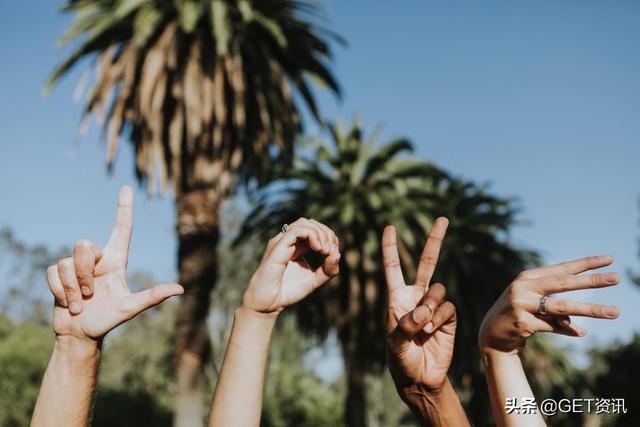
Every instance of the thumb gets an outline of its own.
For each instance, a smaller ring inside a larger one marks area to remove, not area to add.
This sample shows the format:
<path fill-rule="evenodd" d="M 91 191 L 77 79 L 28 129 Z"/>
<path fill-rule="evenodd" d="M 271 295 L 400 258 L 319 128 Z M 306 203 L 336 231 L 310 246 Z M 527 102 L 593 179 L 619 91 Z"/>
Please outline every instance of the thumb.
<path fill-rule="evenodd" d="M 396 327 L 389 336 L 389 348 L 391 352 L 395 354 L 403 348 L 404 344 L 413 339 L 427 324 L 431 318 L 431 311 L 428 306 L 420 305 L 413 310 L 405 314 L 398 322 Z"/>
<path fill-rule="evenodd" d="M 138 292 L 129 296 L 125 301 L 122 307 L 122 310 L 129 315 L 129 318 L 133 318 L 142 312 L 150 308 L 159 304 L 170 297 L 180 295 L 184 293 L 184 288 L 178 284 L 160 284 L 146 290 Z"/>

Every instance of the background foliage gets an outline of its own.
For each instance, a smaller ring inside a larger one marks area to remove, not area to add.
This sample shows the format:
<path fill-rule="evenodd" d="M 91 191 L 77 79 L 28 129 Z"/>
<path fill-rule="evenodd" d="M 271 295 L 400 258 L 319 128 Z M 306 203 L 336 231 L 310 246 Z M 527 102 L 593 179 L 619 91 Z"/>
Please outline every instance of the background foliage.
<path fill-rule="evenodd" d="M 6 228 L 0 235 L 1 301 L 13 301 L 11 310 L 4 304 L 0 320 L 0 427 L 27 426 L 54 337 L 48 320 L 50 300 L 44 279 L 44 269 L 52 257 L 62 255 L 66 251 L 50 251 L 45 248 L 26 248 Z M 170 426 L 174 388 L 171 370 L 173 319 L 178 305 L 169 301 L 157 309 L 147 312 L 117 330 L 106 340 L 93 419 L 93 426 L 128 426 L 141 425 Z M 301 334 L 291 313 L 285 313 L 275 332 L 270 354 L 263 418 L 263 426 L 342 426 L 345 377 L 322 378 L 313 365 L 331 351 L 327 344 L 319 348 L 320 342 Z M 601 416 L 588 419 L 577 417 L 553 417 L 548 420 L 551 426 L 597 425 L 610 426 L 637 426 L 640 419 L 633 409 L 640 406 L 640 394 L 635 388 L 640 370 L 640 335 L 636 335 L 629 343 L 619 343 L 591 352 L 589 368 L 581 370 L 572 365 L 569 353 L 553 345 L 547 336 L 528 341 L 527 347 L 539 349 L 526 354 L 539 355 L 534 359 L 525 358 L 525 365 L 537 396 L 554 397 L 623 396 L 630 414 L 619 418 Z M 216 367 L 220 366 L 232 316 L 248 277 L 258 259 L 256 244 L 230 246 L 229 241 L 238 226 L 238 207 L 227 206 L 224 214 L 226 229 L 231 230 L 221 248 L 221 285 L 216 291 L 210 322 L 211 336 L 217 350 L 207 374 L 209 398 L 216 380 Z M 399 399 L 388 374 L 384 372 L 380 375 L 367 375 L 366 386 L 368 403 L 367 422 L 369 426 L 417 426 L 410 413 Z M 146 287 L 154 281 L 150 273 L 132 273 L 129 280 L 134 288 Z M 236 275 L 238 262 L 248 267 Z M 474 420 L 478 426 L 489 425 L 486 421 Z M 560 364 L 550 371 L 550 364 Z M 8 285 L 19 285 L 18 289 Z"/>

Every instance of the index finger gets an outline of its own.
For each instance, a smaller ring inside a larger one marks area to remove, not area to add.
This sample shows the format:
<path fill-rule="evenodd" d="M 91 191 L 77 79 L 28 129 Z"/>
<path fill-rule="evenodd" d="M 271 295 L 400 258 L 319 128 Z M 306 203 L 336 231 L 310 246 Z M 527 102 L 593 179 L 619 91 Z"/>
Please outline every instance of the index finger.
<path fill-rule="evenodd" d="M 398 251 L 396 233 L 395 227 L 390 225 L 384 228 L 382 239 L 382 248 L 383 264 L 387 288 L 389 292 L 395 289 L 405 286 L 405 281 L 403 277 Z"/>
<path fill-rule="evenodd" d="M 549 275 L 574 274 L 578 274 L 582 272 L 607 266 L 613 263 L 613 256 L 590 256 L 583 258 L 557 264 L 529 270 L 524 273 L 525 279 L 533 279 Z"/>
<path fill-rule="evenodd" d="M 116 252 L 121 260 L 126 265 L 131 237 L 133 221 L 133 192 L 131 186 L 123 186 L 120 191 L 117 205 L 116 220 L 110 237 L 106 247 Z"/>
<path fill-rule="evenodd" d="M 440 251 L 449 223 L 448 219 L 444 217 L 438 217 L 435 221 L 433 226 L 430 231 L 424 248 L 420 260 L 415 283 L 416 285 L 428 288 L 430 282 L 436 267 Z"/>

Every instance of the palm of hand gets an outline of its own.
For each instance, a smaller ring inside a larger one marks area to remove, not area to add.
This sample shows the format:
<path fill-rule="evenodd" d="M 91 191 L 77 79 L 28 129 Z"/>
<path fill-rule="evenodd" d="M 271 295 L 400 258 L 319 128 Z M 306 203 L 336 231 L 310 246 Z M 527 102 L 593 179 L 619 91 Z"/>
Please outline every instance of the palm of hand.
<path fill-rule="evenodd" d="M 451 361 L 453 353 L 455 333 L 455 323 L 444 325 L 431 334 L 422 332 L 412 340 L 408 340 L 397 357 L 397 363 L 403 375 L 413 382 L 419 383 L 432 387 L 438 386 L 445 380 Z M 414 309 L 424 295 L 424 288 L 419 286 L 405 286 L 391 291 L 389 295 L 389 333 L 402 316 Z"/>
<path fill-rule="evenodd" d="M 96 274 L 94 278 L 95 287 L 93 295 L 85 299 L 83 311 L 77 315 L 72 315 L 67 308 L 56 304 L 53 316 L 53 327 L 56 334 L 61 335 L 70 335 L 83 338 L 99 339 L 116 326 L 131 318 L 127 305 L 127 301 L 131 294 L 126 284 L 126 270 L 109 262 L 109 252 L 105 250 L 105 256 L 96 266 Z"/>
<path fill-rule="evenodd" d="M 286 265 L 268 261 L 260 267 L 252 279 L 249 290 L 245 296 L 245 302 L 259 311 L 267 312 L 280 311 L 286 307 L 296 303 L 308 295 L 319 286 L 316 273 L 310 267 L 307 262 L 302 259 L 289 261 Z"/>

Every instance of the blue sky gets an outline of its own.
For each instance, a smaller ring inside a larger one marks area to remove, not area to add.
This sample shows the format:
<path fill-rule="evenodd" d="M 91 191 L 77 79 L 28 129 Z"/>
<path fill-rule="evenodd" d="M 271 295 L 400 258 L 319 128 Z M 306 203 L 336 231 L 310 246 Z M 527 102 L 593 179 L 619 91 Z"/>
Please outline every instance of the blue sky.
<path fill-rule="evenodd" d="M 331 26 L 349 41 L 348 48 L 336 48 L 336 72 L 346 92 L 340 104 L 327 95 L 320 96 L 323 110 L 330 117 L 351 118 L 359 114 L 368 129 L 383 123 L 386 137 L 405 136 L 414 141 L 420 155 L 465 178 L 491 184 L 495 194 L 519 197 L 523 219 L 527 224 L 514 229 L 513 238 L 518 244 L 539 250 L 548 264 L 592 254 L 614 254 L 618 271 L 640 267 L 638 260 L 640 173 L 637 163 L 640 156 L 640 26 L 640 3 L 631 0 L 611 2 L 584 0 L 401 2 L 370 1 L 364 2 L 326 1 Z M 64 80 L 47 99 L 41 96 L 41 86 L 60 54 L 54 42 L 71 19 L 56 12 L 60 2 L 25 1 L 0 3 L 0 120 L 0 225 L 10 226 L 23 241 L 59 247 L 84 237 L 104 243 L 110 230 L 118 186 L 134 182 L 131 149 L 123 143 L 113 176 L 105 175 L 105 146 L 94 132 L 80 141 L 76 136 L 82 106 L 71 101 L 79 70 Z M 143 188 L 136 192 L 136 220 L 130 268 L 151 270 L 160 281 L 175 278 L 174 208 L 171 199 L 146 200 Z M 626 339 L 637 328 L 640 293 L 626 279 L 615 289 L 579 293 L 578 299 L 619 305 L 623 314 L 615 322 L 580 320 L 591 332 L 581 343 L 569 338 L 558 339 L 562 344 L 581 348 L 617 338 Z"/>

